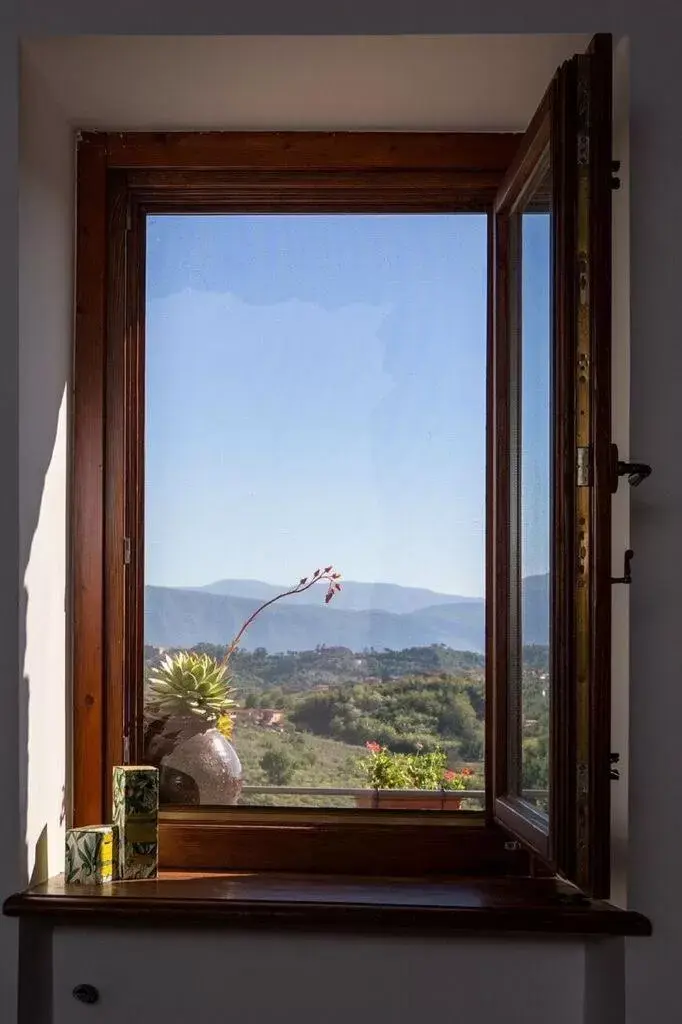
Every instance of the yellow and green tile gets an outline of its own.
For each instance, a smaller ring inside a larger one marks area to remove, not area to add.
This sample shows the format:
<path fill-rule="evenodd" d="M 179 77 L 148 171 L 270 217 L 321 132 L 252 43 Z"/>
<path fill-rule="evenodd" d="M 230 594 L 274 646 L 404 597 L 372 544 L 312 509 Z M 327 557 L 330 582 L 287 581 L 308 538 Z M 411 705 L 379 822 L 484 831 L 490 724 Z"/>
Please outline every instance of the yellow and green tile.
<path fill-rule="evenodd" d="M 120 879 L 137 879 L 155 877 L 158 870 L 158 830 L 159 776 L 157 768 L 148 766 L 118 766 L 113 768 L 113 821 L 118 831 L 119 875 Z"/>
<path fill-rule="evenodd" d="M 66 883 L 89 884 L 102 884 L 113 881 L 117 876 L 118 861 L 116 828 L 110 825 L 98 825 L 71 829 L 67 830 L 65 840 L 65 879 Z"/>

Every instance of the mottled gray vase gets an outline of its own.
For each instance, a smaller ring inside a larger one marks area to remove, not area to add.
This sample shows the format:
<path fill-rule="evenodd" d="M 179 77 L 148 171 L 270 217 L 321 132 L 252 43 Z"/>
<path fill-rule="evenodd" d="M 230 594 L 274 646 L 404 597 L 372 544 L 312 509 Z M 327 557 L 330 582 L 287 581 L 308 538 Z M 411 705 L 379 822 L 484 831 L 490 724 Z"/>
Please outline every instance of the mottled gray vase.
<path fill-rule="evenodd" d="M 175 718 L 153 724 L 149 753 L 160 767 L 160 803 L 232 805 L 237 803 L 242 787 L 242 766 L 234 748 L 216 727 L 206 728 L 205 724 L 195 718 Z"/>

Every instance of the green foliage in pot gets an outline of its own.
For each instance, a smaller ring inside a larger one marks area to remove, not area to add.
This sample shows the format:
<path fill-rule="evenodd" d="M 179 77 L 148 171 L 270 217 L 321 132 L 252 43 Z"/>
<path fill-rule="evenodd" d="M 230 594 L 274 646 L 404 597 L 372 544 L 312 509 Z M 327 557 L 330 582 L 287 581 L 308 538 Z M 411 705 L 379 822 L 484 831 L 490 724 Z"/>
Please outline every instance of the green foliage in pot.
<path fill-rule="evenodd" d="M 447 769 L 447 757 L 444 751 L 438 750 L 427 753 L 395 753 L 375 742 L 369 742 L 365 744 L 368 753 L 358 762 L 371 788 L 383 790 L 436 790 L 457 791 L 466 789 L 473 772 L 468 767 L 458 772 Z"/>
<path fill-rule="evenodd" d="M 222 719 L 228 717 L 228 710 L 236 705 L 226 665 L 207 655 L 188 651 L 180 651 L 165 657 L 160 665 L 151 669 L 147 680 L 146 711 L 149 716 L 157 718 L 183 718 L 197 716 L 208 724 L 219 725 Z"/>

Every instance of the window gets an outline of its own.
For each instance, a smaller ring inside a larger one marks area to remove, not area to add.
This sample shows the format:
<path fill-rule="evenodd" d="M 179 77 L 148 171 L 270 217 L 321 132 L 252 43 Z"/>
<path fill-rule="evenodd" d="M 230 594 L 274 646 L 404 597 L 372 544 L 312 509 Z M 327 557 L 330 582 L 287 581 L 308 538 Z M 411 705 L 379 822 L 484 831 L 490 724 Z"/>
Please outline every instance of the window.
<path fill-rule="evenodd" d="M 75 817 L 81 823 L 105 815 L 112 764 L 152 759 L 163 767 L 162 865 L 405 874 L 561 872 L 597 896 L 608 892 L 609 679 L 609 401 L 610 39 L 598 36 L 590 51 L 561 67 L 525 135 L 258 133 L 83 135 L 79 147 L 74 499 Z M 277 598 L 319 568 L 334 596 L 325 609 L 323 587 Z M 234 651 L 227 646 L 259 606 L 275 596 L 279 601 L 258 614 Z M 202 675 L 202 706 L 187 689 L 187 667 Z M 336 589 L 335 567 L 351 578 L 347 591 Z M 225 688 L 224 658 L 236 691 Z"/>
<path fill-rule="evenodd" d="M 147 759 L 160 759 L 164 802 L 180 803 L 428 810 L 482 809 L 484 785 L 484 642 L 487 220 L 484 214 L 151 214 L 146 219 L 145 386 L 145 658 Z M 225 701 L 224 714 L 208 709 L 220 729 L 195 730 L 206 723 L 193 686 L 186 695 L 180 675 L 187 650 L 197 651 L 194 670 L 213 679 L 213 702 Z M 230 641 L 255 614 L 236 651 L 228 653 Z M 236 705 L 221 677 L 226 661 Z M 297 594 L 277 599 L 306 574 Z"/>

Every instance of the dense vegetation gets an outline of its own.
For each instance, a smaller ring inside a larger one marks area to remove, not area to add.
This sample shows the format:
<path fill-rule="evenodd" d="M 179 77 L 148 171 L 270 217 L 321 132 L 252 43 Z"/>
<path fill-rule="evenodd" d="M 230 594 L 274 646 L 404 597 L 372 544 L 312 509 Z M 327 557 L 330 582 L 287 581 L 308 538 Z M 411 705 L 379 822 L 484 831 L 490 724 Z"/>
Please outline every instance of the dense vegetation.
<path fill-rule="evenodd" d="M 354 652 L 347 648 L 319 646 L 312 650 L 269 653 L 262 647 L 250 652 L 239 649 L 230 658 L 230 667 L 234 684 L 243 696 L 254 691 L 261 696 L 269 691 L 300 692 L 324 685 L 332 685 L 369 679 L 383 682 L 410 674 L 447 673 L 460 676 L 483 672 L 484 660 L 482 655 L 472 652 L 454 651 L 440 643 L 428 646 L 384 651 L 368 650 Z M 224 657 L 227 647 L 220 645 L 200 644 L 192 649 L 206 653 L 219 660 Z M 146 651 L 150 664 L 155 658 L 159 648 L 147 647 Z"/>
<path fill-rule="evenodd" d="M 453 760 L 478 761 L 483 759 L 484 729 L 484 682 L 482 677 L 466 680 L 443 673 L 434 678 L 409 676 L 383 683 L 360 683 L 336 687 L 307 696 L 294 705 L 289 719 L 297 729 L 359 745 L 373 740 L 397 752 L 415 752 L 421 749 L 428 751 L 442 746 Z"/>
<path fill-rule="evenodd" d="M 450 767 L 463 764 L 476 766 L 477 785 L 481 785 L 484 750 L 485 684 L 483 656 L 451 649 L 441 644 L 398 650 L 354 652 L 346 648 L 320 646 L 314 650 L 270 654 L 262 647 L 252 652 L 236 651 L 230 659 L 230 672 L 241 708 L 281 709 L 282 714 L 276 727 L 265 727 L 246 717 L 236 718 L 234 742 L 243 764 L 247 785 L 354 787 L 363 785 L 357 762 L 368 740 L 398 752 L 445 750 Z M 548 689 L 548 647 L 531 645 L 523 650 L 523 785 L 528 788 L 545 788 L 547 781 Z M 226 648 L 204 643 L 194 649 L 220 659 Z M 161 651 L 147 646 L 144 657 L 148 669 L 159 662 Z M 287 798 L 263 796 L 257 803 L 287 802 Z"/>

